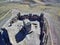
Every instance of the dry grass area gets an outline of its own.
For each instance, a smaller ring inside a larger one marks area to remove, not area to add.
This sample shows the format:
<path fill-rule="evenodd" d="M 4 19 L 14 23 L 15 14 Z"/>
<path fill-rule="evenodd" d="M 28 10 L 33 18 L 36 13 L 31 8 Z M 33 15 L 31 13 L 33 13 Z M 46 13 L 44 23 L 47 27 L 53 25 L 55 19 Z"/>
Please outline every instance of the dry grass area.
<path fill-rule="evenodd" d="M 11 10 L 11 9 L 19 9 L 21 12 L 25 12 L 27 13 L 29 12 L 32 13 L 33 11 L 34 13 L 39 13 L 44 11 L 51 14 L 54 18 L 57 19 L 57 16 L 60 16 L 60 8 L 59 7 L 55 7 L 55 6 L 45 6 L 45 5 L 41 5 L 40 4 L 36 6 L 30 7 L 29 5 L 20 4 L 20 3 L 8 3 L 8 4 L 6 4 L 4 7 L 3 5 L 0 7 L 0 17 L 1 17 L 5 14 L 3 14 L 4 13 L 4 11 L 7 12 L 8 10 Z M 2 14 L 3 14 L 3 15 Z M 2 15 L 2 16 L 1 15 Z M 55 16 L 56 15 L 56 16 Z"/>
<path fill-rule="evenodd" d="M 6 6 L 1 6 L 0 9 L 0 18 L 6 14 L 6 13 L 10 10 L 5 7 Z"/>

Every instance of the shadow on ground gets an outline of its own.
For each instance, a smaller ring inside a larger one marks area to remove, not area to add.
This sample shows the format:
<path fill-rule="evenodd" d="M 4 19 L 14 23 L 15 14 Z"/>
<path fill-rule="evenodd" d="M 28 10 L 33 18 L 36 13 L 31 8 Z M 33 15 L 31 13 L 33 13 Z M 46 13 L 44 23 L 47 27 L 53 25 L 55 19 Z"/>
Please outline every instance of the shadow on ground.
<path fill-rule="evenodd" d="M 28 31 L 24 28 L 26 27 L 23 27 L 15 36 L 17 43 L 18 43 L 24 40 L 26 36 L 27 35 L 33 33 Z"/>

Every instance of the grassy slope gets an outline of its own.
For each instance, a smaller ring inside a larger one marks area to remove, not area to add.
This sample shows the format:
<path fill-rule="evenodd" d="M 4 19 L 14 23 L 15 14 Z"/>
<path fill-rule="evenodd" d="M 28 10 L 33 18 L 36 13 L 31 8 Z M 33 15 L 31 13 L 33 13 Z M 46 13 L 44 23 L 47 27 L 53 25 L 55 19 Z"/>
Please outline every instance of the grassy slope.
<path fill-rule="evenodd" d="M 6 6 L 1 6 L 0 9 L 0 18 L 6 14 L 6 13 L 10 10 L 5 7 Z"/>
<path fill-rule="evenodd" d="M 0 0 L 1 1 L 7 1 L 5 0 Z"/>
<path fill-rule="evenodd" d="M 4 5 L 6 6 L 1 6 L 0 9 L 0 18 L 1 16 L 4 12 L 5 11 L 9 11 L 7 10 L 14 9 L 15 8 L 20 10 L 22 12 L 31 12 L 29 13 L 34 12 L 38 13 L 36 12 L 40 13 L 40 11 L 44 11 L 49 13 L 54 16 L 54 15 L 58 15 L 54 17 L 56 18 L 54 19 L 57 19 L 57 16 L 60 16 L 60 8 L 58 7 L 52 6 L 48 6 L 40 5 L 33 7 L 32 8 L 27 5 L 22 4 L 22 5 L 18 3 L 12 3 L 10 4 L 11 3 Z"/>

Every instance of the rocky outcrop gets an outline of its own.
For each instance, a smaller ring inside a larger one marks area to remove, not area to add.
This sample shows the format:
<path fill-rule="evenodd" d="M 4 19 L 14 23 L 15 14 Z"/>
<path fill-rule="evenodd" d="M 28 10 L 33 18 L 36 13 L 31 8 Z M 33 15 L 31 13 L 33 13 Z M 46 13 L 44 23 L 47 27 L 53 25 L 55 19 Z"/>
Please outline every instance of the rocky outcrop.
<path fill-rule="evenodd" d="M 21 14 L 19 13 L 15 16 L 10 20 L 8 20 L 10 21 L 6 23 L 8 24 L 5 24 L 2 28 L 2 29 L 5 28 L 7 30 L 11 44 L 14 45 L 42 45 L 43 43 L 43 45 L 47 44 L 47 40 L 48 36 L 47 38 L 48 35 L 47 30 L 47 26 L 43 25 L 47 22 L 44 23 L 44 19 L 43 14 L 42 12 L 41 16 L 39 16 L 35 14 L 32 15 L 32 14 L 25 15 L 25 14 L 21 16 Z M 9 22 L 11 25 L 12 26 L 9 26 Z M 12 16 L 13 16 L 13 15 L 12 14 Z M 41 26 L 41 24 L 42 24 L 42 25 Z M 7 27 L 7 25 L 8 25 L 8 26 Z"/>

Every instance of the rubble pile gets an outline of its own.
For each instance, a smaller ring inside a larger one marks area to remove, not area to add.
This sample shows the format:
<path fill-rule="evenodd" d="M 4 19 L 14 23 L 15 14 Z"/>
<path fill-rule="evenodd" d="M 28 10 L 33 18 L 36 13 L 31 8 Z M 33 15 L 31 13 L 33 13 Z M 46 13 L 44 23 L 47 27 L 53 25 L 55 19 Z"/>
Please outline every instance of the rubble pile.
<path fill-rule="evenodd" d="M 9 45 L 45 45 L 47 41 L 44 39 L 47 38 L 48 34 L 47 36 L 47 27 L 45 27 L 44 14 L 43 13 L 39 14 L 41 15 L 39 16 L 35 14 L 32 15 L 32 14 L 25 15 L 27 14 L 21 15 L 20 12 L 16 15 L 18 16 L 14 16 L 11 20 L 8 20 L 10 21 L 6 23 L 8 24 L 6 24 L 0 29 L 5 30 L 9 33 L 8 34 L 9 38 L 8 36 L 9 40 L 9 41 L 11 44 Z M 8 25 L 8 26 L 7 27 L 7 25 Z M 7 42 L 6 43 L 7 45 Z M 7 40 L 8 40 L 8 39 L 7 39 Z"/>

